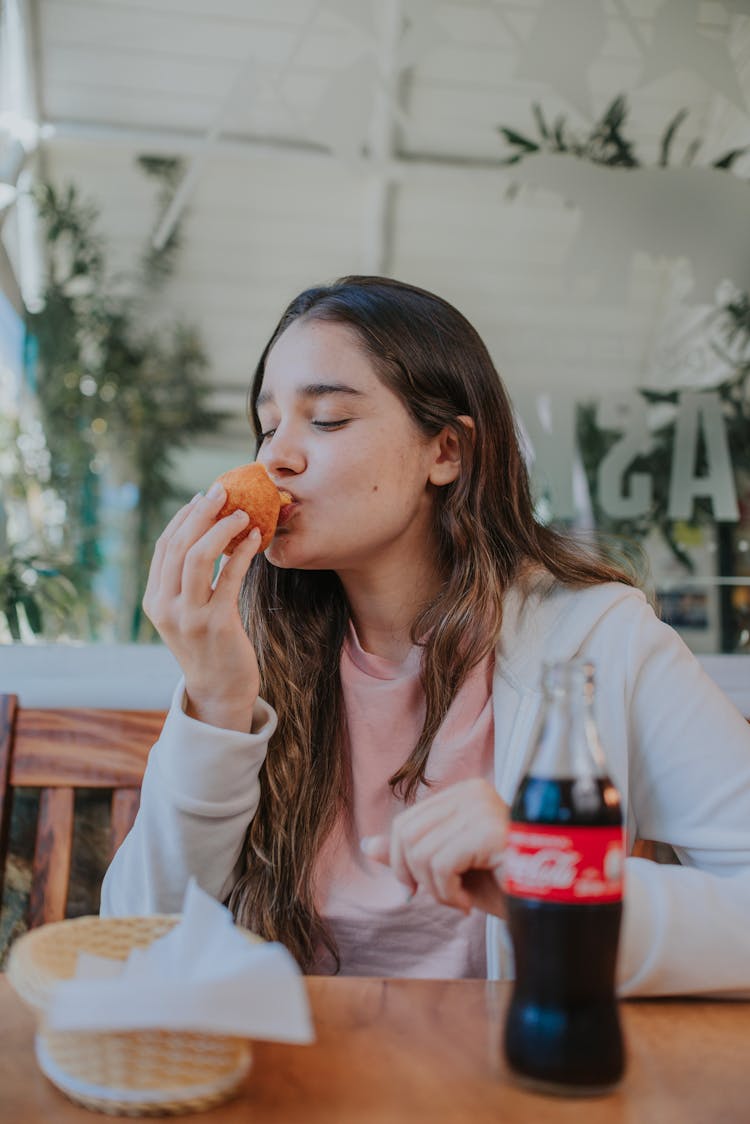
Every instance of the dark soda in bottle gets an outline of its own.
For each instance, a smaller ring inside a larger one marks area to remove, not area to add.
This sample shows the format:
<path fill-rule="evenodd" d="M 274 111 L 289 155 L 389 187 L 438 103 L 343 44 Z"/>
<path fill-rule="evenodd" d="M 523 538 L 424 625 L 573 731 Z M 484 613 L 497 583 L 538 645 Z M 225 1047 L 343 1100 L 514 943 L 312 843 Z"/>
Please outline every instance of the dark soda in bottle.
<path fill-rule="evenodd" d="M 624 1048 L 615 993 L 615 969 L 621 919 L 624 854 L 623 818 L 619 794 L 608 774 L 593 715 L 594 668 L 581 660 L 545 665 L 543 681 L 544 700 L 531 761 L 513 801 L 504 864 L 504 883 L 515 962 L 515 980 L 505 1028 L 505 1052 L 509 1065 L 521 1081 L 542 1091 L 579 1095 L 605 1093 L 621 1078 L 624 1067 Z"/>

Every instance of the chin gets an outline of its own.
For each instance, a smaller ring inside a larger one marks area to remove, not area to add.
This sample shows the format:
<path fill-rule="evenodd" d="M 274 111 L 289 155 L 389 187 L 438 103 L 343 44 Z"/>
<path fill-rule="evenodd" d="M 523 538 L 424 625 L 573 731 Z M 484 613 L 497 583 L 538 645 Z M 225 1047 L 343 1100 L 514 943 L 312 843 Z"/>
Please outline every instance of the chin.
<path fill-rule="evenodd" d="M 290 535 L 286 534 L 279 530 L 264 554 L 269 564 L 282 569 L 324 569 L 329 568 L 326 564 L 310 554 L 309 550 L 302 549 L 300 545 L 296 544 Z"/>

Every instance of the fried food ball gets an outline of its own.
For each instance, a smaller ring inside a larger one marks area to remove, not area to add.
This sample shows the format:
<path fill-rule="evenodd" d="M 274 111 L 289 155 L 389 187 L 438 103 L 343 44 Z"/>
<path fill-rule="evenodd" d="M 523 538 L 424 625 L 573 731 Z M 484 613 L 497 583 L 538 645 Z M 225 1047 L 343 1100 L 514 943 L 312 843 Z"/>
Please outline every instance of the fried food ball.
<path fill-rule="evenodd" d="M 247 528 L 232 539 L 225 549 L 226 555 L 231 554 L 240 542 L 257 526 L 261 532 L 261 543 L 258 551 L 264 551 L 271 542 L 276 529 L 281 507 L 292 502 L 292 497 L 286 492 L 277 488 L 268 475 L 264 465 L 255 461 L 229 470 L 218 477 L 218 482 L 226 489 L 226 499 L 216 519 L 223 518 L 238 509 L 246 511 L 251 519 Z"/>

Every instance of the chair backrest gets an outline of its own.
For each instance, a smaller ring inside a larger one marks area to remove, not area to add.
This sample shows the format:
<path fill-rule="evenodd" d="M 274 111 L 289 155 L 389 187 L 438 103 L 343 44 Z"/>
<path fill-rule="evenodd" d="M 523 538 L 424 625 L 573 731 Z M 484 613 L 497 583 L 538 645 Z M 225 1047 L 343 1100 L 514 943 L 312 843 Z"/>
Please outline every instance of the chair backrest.
<path fill-rule="evenodd" d="M 2 897 L 14 788 L 39 788 L 40 795 L 29 909 L 29 928 L 65 917 L 72 854 L 74 801 L 76 788 L 112 789 L 109 843 L 109 859 L 114 854 L 132 825 L 139 806 L 140 787 L 149 749 L 159 736 L 165 712 L 78 708 L 33 709 L 19 706 L 16 696 L 0 694 L 0 901 Z"/>

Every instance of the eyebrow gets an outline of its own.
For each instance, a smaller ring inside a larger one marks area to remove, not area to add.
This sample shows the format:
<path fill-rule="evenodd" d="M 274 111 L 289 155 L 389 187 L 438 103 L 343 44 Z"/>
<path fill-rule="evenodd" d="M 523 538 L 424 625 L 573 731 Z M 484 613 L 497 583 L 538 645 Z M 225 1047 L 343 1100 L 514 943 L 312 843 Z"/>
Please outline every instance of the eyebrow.
<path fill-rule="evenodd" d="M 351 396 L 364 397 L 364 392 L 342 383 L 309 383 L 297 389 L 297 397 L 304 398 L 319 398 L 334 394 L 342 394 Z M 261 390 L 255 404 L 256 410 L 273 400 L 272 392 Z"/>

